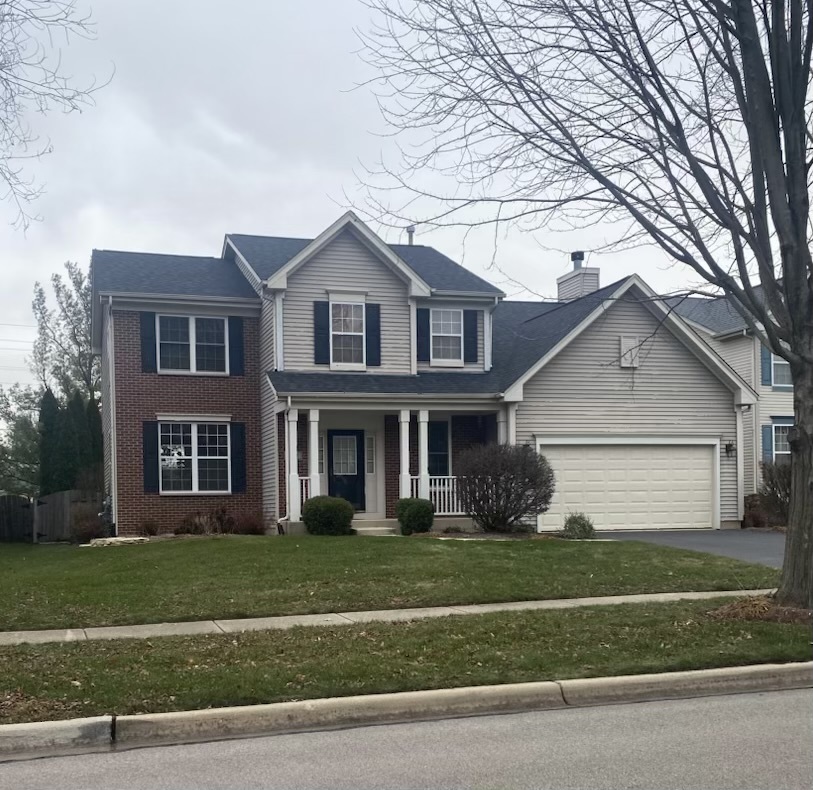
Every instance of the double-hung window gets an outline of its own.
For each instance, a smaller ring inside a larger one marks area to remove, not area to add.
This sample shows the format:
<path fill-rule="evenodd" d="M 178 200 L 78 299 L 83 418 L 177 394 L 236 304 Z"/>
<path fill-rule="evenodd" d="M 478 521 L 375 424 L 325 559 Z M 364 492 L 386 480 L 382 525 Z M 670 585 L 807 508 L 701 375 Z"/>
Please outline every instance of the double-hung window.
<path fill-rule="evenodd" d="M 791 451 L 789 441 L 789 433 L 792 426 L 787 424 L 773 424 L 773 459 L 774 463 L 790 463 Z"/>
<path fill-rule="evenodd" d="M 184 371 L 192 373 L 228 373 L 227 334 L 228 332 L 226 318 L 178 316 L 157 315 L 158 370 L 164 372 L 173 372 Z"/>
<path fill-rule="evenodd" d="M 431 309 L 431 348 L 430 363 L 435 365 L 454 366 L 463 365 L 463 311 L 458 309 Z"/>
<path fill-rule="evenodd" d="M 355 369 L 365 368 L 365 304 L 353 302 L 332 302 L 330 303 L 331 317 L 331 365 L 338 368 Z"/>
<path fill-rule="evenodd" d="M 450 444 L 449 440 L 450 428 L 448 421 L 429 421 L 428 426 L 428 471 L 430 476 L 438 476 L 445 477 L 450 474 Z"/>
<path fill-rule="evenodd" d="M 791 387 L 793 384 L 789 362 L 776 354 L 771 354 L 772 368 L 772 380 L 773 386 L 784 387 Z"/>
<path fill-rule="evenodd" d="M 230 471 L 230 444 L 229 423 L 159 422 L 160 493 L 227 493 L 231 490 Z"/>

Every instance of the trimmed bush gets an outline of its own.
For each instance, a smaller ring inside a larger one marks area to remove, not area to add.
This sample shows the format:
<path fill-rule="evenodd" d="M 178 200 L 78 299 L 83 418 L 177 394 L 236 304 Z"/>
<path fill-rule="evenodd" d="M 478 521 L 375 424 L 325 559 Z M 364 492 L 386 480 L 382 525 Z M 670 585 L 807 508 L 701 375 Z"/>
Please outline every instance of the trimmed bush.
<path fill-rule="evenodd" d="M 95 506 L 90 504 L 81 504 L 74 507 L 71 516 L 71 538 L 74 543 L 87 543 L 93 539 L 107 537 L 108 532 Z"/>
<path fill-rule="evenodd" d="M 141 526 L 141 530 L 144 535 L 149 537 L 158 535 L 159 531 L 159 527 L 158 523 L 152 520 L 145 520 Z"/>
<path fill-rule="evenodd" d="M 585 514 L 581 512 L 571 512 L 565 519 L 562 537 L 570 539 L 591 539 L 595 537 L 596 532 L 592 520 Z"/>
<path fill-rule="evenodd" d="M 302 509 L 302 519 L 309 534 L 320 535 L 349 535 L 355 533 L 351 525 L 354 513 L 353 505 L 343 498 L 320 495 L 307 500 Z"/>
<path fill-rule="evenodd" d="M 409 535 L 415 533 L 425 533 L 430 531 L 434 520 L 434 505 L 430 500 L 419 498 L 403 498 L 396 501 L 395 512 L 401 527 L 402 535 Z"/>
<path fill-rule="evenodd" d="M 233 530 L 234 534 L 247 535 L 264 535 L 266 531 L 266 524 L 264 515 L 260 512 L 242 514 L 235 517 Z"/>

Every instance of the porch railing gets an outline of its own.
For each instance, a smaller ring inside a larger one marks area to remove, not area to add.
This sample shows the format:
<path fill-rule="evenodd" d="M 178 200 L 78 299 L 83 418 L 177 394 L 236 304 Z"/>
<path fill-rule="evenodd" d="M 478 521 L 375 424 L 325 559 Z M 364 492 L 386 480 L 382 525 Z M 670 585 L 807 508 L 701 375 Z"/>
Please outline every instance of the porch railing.
<path fill-rule="evenodd" d="M 429 476 L 429 499 L 433 502 L 436 515 L 447 516 L 465 515 L 458 496 L 456 476 Z M 420 497 L 420 477 L 412 476 L 410 482 L 410 490 L 413 497 Z"/>
<path fill-rule="evenodd" d="M 310 498 L 310 477 L 300 477 L 300 499 L 301 503 L 303 503 Z"/>

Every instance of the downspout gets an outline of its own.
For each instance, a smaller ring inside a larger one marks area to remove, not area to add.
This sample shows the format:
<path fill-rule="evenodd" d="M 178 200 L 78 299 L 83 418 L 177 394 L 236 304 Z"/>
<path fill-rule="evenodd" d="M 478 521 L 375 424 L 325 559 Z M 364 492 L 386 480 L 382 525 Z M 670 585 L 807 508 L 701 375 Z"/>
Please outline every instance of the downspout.
<path fill-rule="evenodd" d="M 118 504 L 117 493 L 117 452 L 116 427 L 115 367 L 115 332 L 113 320 L 112 296 L 108 296 L 109 355 L 110 383 L 110 427 L 111 481 L 111 506 L 115 535 L 118 536 L 118 519 L 117 508 Z"/>

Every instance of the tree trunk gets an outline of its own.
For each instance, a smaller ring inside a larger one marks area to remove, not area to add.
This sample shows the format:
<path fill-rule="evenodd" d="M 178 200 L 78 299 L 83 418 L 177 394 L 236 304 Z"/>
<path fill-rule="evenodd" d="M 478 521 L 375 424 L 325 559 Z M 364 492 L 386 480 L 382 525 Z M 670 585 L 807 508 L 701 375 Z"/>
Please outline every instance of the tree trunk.
<path fill-rule="evenodd" d="M 794 414 L 795 424 L 790 436 L 792 472 L 791 494 L 783 568 L 777 598 L 779 603 L 813 609 L 813 399 L 813 366 L 809 365 L 792 366 L 794 389 Z"/>

